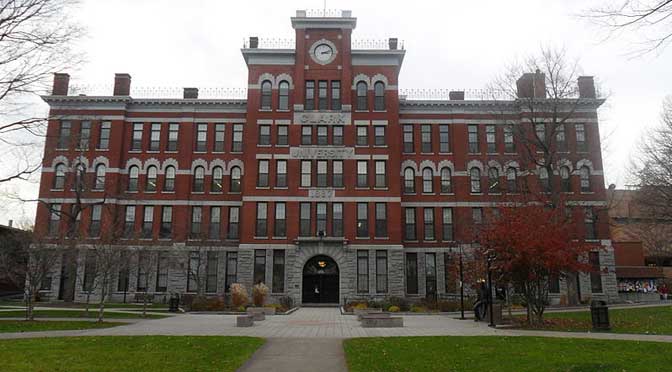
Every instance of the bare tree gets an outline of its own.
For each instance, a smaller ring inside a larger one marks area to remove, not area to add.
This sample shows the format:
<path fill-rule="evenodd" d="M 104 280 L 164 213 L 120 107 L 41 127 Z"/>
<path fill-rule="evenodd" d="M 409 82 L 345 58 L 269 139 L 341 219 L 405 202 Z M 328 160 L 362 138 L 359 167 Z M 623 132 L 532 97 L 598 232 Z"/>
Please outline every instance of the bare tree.
<path fill-rule="evenodd" d="M 178 257 L 178 265 L 186 275 L 189 290 L 195 292 L 197 296 L 197 298 L 202 299 L 205 297 L 207 252 L 204 248 L 193 248 L 195 249 L 185 250 L 181 257 Z"/>

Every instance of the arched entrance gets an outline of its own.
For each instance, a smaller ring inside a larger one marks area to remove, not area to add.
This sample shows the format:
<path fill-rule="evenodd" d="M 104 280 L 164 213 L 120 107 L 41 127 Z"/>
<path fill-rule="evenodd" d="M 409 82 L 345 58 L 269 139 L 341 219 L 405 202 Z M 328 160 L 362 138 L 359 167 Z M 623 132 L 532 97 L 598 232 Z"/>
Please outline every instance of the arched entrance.
<path fill-rule="evenodd" d="M 303 280 L 302 303 L 339 303 L 339 268 L 335 261 L 330 257 L 323 255 L 318 255 L 308 260 L 303 269 Z"/>

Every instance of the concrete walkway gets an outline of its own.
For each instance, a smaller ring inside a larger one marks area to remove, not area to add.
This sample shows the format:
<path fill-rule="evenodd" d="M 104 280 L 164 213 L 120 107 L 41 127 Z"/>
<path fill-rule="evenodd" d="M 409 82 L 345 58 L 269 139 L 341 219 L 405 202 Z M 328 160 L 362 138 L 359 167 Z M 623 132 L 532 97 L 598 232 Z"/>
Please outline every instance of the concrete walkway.
<path fill-rule="evenodd" d="M 327 372 L 347 372 L 344 350 L 340 339 L 326 338 L 312 338 L 308 339 L 294 338 L 269 338 L 263 347 L 256 351 L 251 358 L 237 372 L 263 372 L 276 371 L 313 372 L 317 370 Z"/>

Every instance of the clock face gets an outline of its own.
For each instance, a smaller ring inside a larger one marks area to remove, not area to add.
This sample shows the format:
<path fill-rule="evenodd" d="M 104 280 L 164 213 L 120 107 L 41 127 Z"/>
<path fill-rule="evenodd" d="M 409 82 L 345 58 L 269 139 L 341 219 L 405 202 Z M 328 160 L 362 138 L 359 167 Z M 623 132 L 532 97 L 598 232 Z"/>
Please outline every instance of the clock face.
<path fill-rule="evenodd" d="M 321 44 L 317 46 L 316 46 L 314 50 L 314 55 L 317 60 L 321 62 L 325 62 L 329 61 L 332 57 L 334 53 L 333 49 L 330 45 L 326 44 Z"/>

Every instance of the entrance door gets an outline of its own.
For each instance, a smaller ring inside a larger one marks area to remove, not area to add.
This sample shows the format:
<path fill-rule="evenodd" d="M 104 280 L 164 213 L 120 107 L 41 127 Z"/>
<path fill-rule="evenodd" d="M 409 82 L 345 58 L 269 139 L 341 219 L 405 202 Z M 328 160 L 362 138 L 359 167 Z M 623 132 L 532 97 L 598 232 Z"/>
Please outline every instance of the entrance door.
<path fill-rule="evenodd" d="M 302 301 L 304 304 L 309 303 L 339 303 L 339 270 L 337 265 L 333 259 L 327 256 L 322 255 L 311 258 L 305 265 L 303 271 L 303 286 Z"/>

